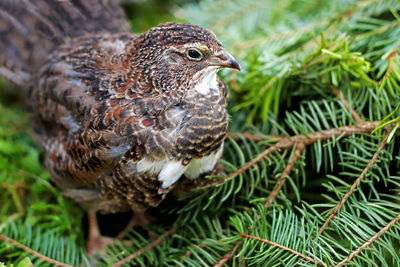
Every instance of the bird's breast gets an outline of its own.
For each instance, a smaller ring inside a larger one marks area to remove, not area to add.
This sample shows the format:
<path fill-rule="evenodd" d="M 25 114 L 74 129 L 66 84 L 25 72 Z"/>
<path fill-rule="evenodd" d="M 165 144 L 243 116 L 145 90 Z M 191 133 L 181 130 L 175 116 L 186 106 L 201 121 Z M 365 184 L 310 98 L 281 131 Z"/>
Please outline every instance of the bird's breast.
<path fill-rule="evenodd" d="M 209 94 L 204 94 L 196 90 L 191 90 L 186 93 L 181 103 L 172 107 L 165 111 L 159 118 L 159 124 L 163 126 L 160 131 L 153 133 L 148 140 L 147 145 L 149 154 L 136 163 L 138 172 L 146 172 L 154 175 L 158 175 L 158 180 L 162 182 L 162 188 L 167 188 L 177 181 L 183 175 L 192 178 L 196 178 L 200 175 L 212 170 L 222 154 L 222 146 L 228 127 L 228 116 L 226 110 L 226 102 L 224 94 L 220 93 L 219 88 L 209 88 Z"/>

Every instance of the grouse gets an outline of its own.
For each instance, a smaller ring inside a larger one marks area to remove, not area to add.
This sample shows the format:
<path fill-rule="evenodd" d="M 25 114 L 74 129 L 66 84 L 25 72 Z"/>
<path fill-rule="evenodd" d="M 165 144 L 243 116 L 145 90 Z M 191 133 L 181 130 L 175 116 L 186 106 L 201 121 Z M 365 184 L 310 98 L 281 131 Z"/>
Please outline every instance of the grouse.
<path fill-rule="evenodd" d="M 0 5 L 0 74 L 12 81 L 25 91 L 27 103 L 32 112 L 32 121 L 36 142 L 44 152 L 46 169 L 50 172 L 52 181 L 70 198 L 87 205 L 89 209 L 109 213 L 130 210 L 142 210 L 160 203 L 181 177 L 195 179 L 211 172 L 221 156 L 228 125 L 228 115 L 226 110 L 227 86 L 216 74 L 222 68 L 240 69 L 238 62 L 229 54 L 213 33 L 197 25 L 170 22 L 159 25 L 141 34 L 131 33 L 123 11 L 115 1 L 99 0 L 73 0 L 65 1 L 43 0 L 1 0 Z"/>

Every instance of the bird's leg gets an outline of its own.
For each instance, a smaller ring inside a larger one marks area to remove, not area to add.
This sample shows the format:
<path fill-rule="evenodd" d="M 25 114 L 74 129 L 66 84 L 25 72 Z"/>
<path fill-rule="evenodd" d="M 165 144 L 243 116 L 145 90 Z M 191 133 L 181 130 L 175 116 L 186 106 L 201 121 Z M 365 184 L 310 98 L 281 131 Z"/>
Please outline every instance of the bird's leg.
<path fill-rule="evenodd" d="M 143 211 L 135 211 L 125 229 L 120 232 L 116 238 L 107 237 L 101 235 L 100 230 L 98 224 L 96 213 L 94 210 L 89 210 L 88 213 L 89 228 L 89 232 L 86 250 L 89 255 L 94 255 L 97 249 L 101 253 L 106 252 L 104 247 L 117 241 L 118 240 L 123 242 L 126 244 L 132 244 L 132 242 L 123 239 L 130 229 L 143 226 L 148 224 L 155 219 L 151 217 Z"/>
<path fill-rule="evenodd" d="M 102 253 L 106 251 L 105 250 L 104 246 L 106 246 L 109 244 L 114 242 L 115 241 L 111 238 L 107 237 L 101 235 L 97 220 L 96 213 L 97 212 L 93 210 L 89 210 L 88 213 L 89 231 L 87 244 L 86 251 L 89 255 L 94 255 L 96 251 L 97 250 Z"/>

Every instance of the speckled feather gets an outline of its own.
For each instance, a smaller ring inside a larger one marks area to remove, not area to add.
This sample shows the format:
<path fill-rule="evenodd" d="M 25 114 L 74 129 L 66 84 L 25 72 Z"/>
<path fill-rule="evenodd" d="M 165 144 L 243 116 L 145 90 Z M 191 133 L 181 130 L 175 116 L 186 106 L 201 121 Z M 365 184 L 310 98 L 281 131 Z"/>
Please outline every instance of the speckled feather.
<path fill-rule="evenodd" d="M 32 4 L 41 11 L 40 15 L 21 22 L 24 27 L 46 19 L 47 27 L 54 30 L 52 39 L 39 40 L 43 32 L 33 27 L 27 28 L 33 37 L 27 38 L 1 31 L 0 46 L 6 49 L 0 56 L 3 70 L 0 74 L 9 73 L 7 77 L 27 88 L 28 104 L 32 108 L 34 129 L 36 140 L 45 153 L 45 165 L 52 175 L 52 180 L 70 197 L 79 202 L 86 203 L 90 208 L 106 212 L 114 212 L 132 209 L 142 210 L 159 204 L 181 176 L 196 178 L 212 171 L 221 152 L 228 125 L 228 116 L 226 110 L 227 86 L 214 74 L 223 67 L 239 68 L 238 64 L 225 50 L 222 45 L 210 31 L 195 25 L 180 23 L 164 23 L 142 34 L 128 33 L 126 23 L 121 10 L 111 1 L 42 1 Z M 5 21 L 9 27 L 17 27 L 9 17 L 4 15 L 4 10 L 18 8 L 14 1 L 8 0 L 0 4 L 0 22 Z M 104 21 L 88 15 L 107 9 L 108 20 Z M 201 60 L 194 60 L 187 55 L 189 49 L 194 49 L 203 55 Z M 65 11 L 57 23 L 50 20 L 53 10 Z M 75 22 L 72 26 L 70 20 L 77 17 L 80 12 L 82 27 Z M 17 19 L 28 10 L 22 9 L 11 14 Z M 25 50 L 30 45 L 41 51 L 36 54 Z M 12 50 L 18 51 L 11 56 L 6 53 Z M 20 45 L 10 44 L 17 39 Z M 86 8 L 94 4 L 94 11 Z"/>

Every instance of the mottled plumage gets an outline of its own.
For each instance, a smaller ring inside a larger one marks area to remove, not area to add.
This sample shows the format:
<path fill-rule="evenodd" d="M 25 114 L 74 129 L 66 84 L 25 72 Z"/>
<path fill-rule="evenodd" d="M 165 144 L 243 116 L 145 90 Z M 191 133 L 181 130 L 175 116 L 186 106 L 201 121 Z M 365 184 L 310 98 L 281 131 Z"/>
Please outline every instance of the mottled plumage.
<path fill-rule="evenodd" d="M 102 0 L 66 1 L 42 0 L 34 1 L 16 0 L 3 0 L 0 4 L 0 58 L 2 65 L 0 73 L 27 89 L 28 103 L 32 110 L 36 140 L 45 153 L 45 166 L 50 171 L 53 181 L 70 197 L 79 202 L 86 203 L 90 208 L 107 212 L 114 212 L 132 209 L 139 210 L 158 205 L 181 177 L 197 178 L 212 171 L 222 152 L 222 148 L 228 125 L 228 116 L 226 110 L 227 87 L 215 74 L 222 67 L 240 68 L 238 64 L 211 32 L 198 26 L 184 23 L 168 23 L 162 24 L 142 34 L 129 33 L 127 24 L 119 7 L 111 1 Z"/>

